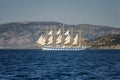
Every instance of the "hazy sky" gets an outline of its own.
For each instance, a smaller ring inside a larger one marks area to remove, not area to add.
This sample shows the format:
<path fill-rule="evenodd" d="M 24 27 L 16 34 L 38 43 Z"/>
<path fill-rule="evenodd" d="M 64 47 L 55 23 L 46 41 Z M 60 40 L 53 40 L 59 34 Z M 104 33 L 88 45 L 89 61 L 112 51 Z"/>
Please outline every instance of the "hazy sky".
<path fill-rule="evenodd" d="M 0 24 L 10 22 L 16 22 L 21 21 L 19 22 L 30 21 L 55 21 L 64 23 L 69 24 L 80 24 L 85 23 L 90 24 L 101 25 L 105 25 L 115 27 L 119 27 L 120 29 L 120 0 L 0 0 Z"/>

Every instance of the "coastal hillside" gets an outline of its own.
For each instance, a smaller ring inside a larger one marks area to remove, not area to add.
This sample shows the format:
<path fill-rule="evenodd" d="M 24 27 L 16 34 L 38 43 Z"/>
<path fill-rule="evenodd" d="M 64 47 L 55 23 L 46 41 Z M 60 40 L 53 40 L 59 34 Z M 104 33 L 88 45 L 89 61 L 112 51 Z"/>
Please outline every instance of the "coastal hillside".
<path fill-rule="evenodd" d="M 23 49 L 27 48 L 25 49 L 31 48 L 29 49 L 33 48 L 31 49 L 35 48 L 39 48 L 34 45 L 37 40 L 43 31 L 45 31 L 45 26 L 48 26 L 49 29 L 54 28 L 52 27 L 61 28 L 63 24 L 64 23 L 54 22 L 13 22 L 15 23 L 11 23 L 1 24 L 0 27 L 0 48 L 3 49 L 9 48 L 16 49 Z M 74 25 L 64 24 L 65 28 L 69 28 L 73 27 L 74 29 L 74 31 L 81 29 L 82 29 L 82 36 L 83 36 L 88 40 L 95 39 L 99 37 L 106 36 L 112 34 L 120 34 L 120 28 L 114 28 L 106 26 L 93 25 L 89 24 L 84 24 Z"/>
<path fill-rule="evenodd" d="M 92 40 L 88 42 L 89 44 L 90 46 L 91 44 L 91 48 L 96 49 L 120 49 L 120 34 L 112 34 L 112 35 L 100 37 L 96 39 Z"/>

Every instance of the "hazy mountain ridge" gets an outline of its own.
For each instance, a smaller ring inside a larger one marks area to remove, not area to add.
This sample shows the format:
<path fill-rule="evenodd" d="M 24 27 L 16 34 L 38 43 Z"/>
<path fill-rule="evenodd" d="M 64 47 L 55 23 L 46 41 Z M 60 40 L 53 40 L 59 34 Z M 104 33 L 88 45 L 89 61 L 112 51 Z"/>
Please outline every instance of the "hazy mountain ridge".
<path fill-rule="evenodd" d="M 90 44 L 93 49 L 120 49 L 120 34 L 110 34 L 112 35 L 100 37 L 96 39 L 92 40 L 89 42 L 88 43 Z"/>
<path fill-rule="evenodd" d="M 62 23 L 56 22 L 22 22 L 24 23 L 20 22 L 14 22 L 16 23 L 12 23 L 2 24 L 0 26 L 0 48 L 36 48 L 36 46 L 34 46 L 34 45 L 36 41 L 39 37 L 42 32 L 43 31 L 45 30 L 45 26 L 48 26 L 49 28 L 53 28 L 53 25 L 57 27 L 58 28 L 62 27 Z M 75 27 L 74 28 L 74 30 L 81 29 L 83 30 L 83 36 L 85 36 L 85 38 L 89 39 L 93 39 L 103 36 L 111 34 L 120 34 L 120 28 L 115 28 L 104 26 L 93 25 L 87 24 L 73 25 L 69 25 L 65 24 L 65 28 Z"/>

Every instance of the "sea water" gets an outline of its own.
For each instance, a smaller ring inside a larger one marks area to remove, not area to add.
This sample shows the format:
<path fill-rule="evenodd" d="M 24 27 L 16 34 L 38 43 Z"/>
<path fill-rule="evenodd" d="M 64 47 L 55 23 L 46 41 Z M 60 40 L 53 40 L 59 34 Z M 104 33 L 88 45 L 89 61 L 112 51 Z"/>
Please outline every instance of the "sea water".
<path fill-rule="evenodd" d="M 50 51 L 32 50 L 0 50 L 0 80 L 120 80 L 120 50 L 91 50 L 73 51 Z"/>

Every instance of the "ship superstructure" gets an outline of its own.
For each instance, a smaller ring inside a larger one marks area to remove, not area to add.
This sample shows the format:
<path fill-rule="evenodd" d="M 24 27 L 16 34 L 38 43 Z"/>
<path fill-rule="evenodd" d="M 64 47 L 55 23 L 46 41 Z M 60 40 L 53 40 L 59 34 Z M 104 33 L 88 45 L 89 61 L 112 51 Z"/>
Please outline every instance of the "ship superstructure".
<path fill-rule="evenodd" d="M 37 43 L 38 47 L 39 45 L 41 49 L 44 50 L 83 50 L 89 48 L 85 46 L 87 45 L 84 45 L 84 39 L 82 37 L 82 32 L 83 31 L 79 30 L 74 34 L 74 29 L 72 28 L 68 29 L 64 29 L 64 25 L 63 24 L 63 28 L 57 29 L 54 27 L 54 29 L 48 30 L 48 27 L 46 27 L 46 30 L 44 34 L 41 34 L 40 38 L 38 39 L 36 43 Z"/>

